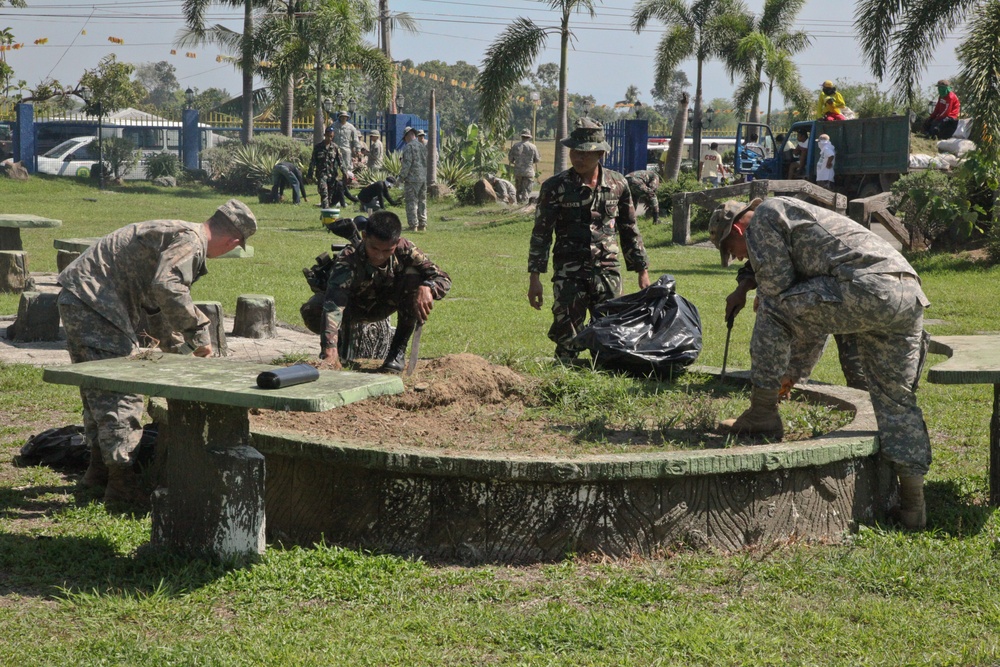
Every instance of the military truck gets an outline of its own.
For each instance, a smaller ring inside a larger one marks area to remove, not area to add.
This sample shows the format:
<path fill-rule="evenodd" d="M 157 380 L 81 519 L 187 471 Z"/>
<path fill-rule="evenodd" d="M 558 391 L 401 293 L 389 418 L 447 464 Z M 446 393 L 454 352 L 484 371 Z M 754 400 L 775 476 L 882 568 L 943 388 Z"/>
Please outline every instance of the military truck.
<path fill-rule="evenodd" d="M 740 123 L 737 129 L 736 173 L 757 179 L 781 180 L 788 178 L 790 166 L 797 161 L 792 152 L 797 145 L 796 136 L 800 128 L 808 133 L 808 150 L 803 177 L 815 182 L 816 165 L 818 160 L 816 140 L 819 135 L 827 134 L 836 150 L 835 171 L 835 188 L 850 198 L 866 197 L 888 191 L 897 178 L 908 171 L 910 147 L 910 125 L 907 115 L 839 121 L 802 121 L 794 123 L 779 145 L 767 124 Z M 758 136 L 757 141 L 749 141 L 754 134 Z"/>

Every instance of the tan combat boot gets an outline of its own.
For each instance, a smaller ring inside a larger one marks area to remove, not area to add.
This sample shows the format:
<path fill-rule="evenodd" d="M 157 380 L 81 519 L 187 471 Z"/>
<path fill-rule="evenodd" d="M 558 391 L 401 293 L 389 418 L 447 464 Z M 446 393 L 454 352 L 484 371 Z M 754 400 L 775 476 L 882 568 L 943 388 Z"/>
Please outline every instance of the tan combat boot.
<path fill-rule="evenodd" d="M 923 530 L 926 526 L 926 509 L 923 490 L 924 479 L 922 475 L 903 476 L 899 475 L 899 482 L 900 504 L 893 514 L 903 528 L 910 530 Z"/>
<path fill-rule="evenodd" d="M 779 389 L 764 389 L 757 387 L 751 387 L 751 406 L 736 419 L 730 419 L 720 422 L 721 429 L 729 433 L 739 435 L 750 435 L 754 434 L 767 435 L 780 439 L 783 437 L 783 424 L 778 409 Z"/>
<path fill-rule="evenodd" d="M 83 477 L 80 482 L 82 486 L 90 488 L 104 486 L 108 483 L 108 468 L 104 462 L 100 448 L 97 444 L 92 444 L 90 450 L 90 461 L 87 469 Z"/>
<path fill-rule="evenodd" d="M 105 502 L 134 504 L 148 506 L 150 502 L 149 498 L 150 494 L 143 488 L 140 477 L 133 470 L 131 464 L 123 465 L 108 465 L 108 479 L 104 497 Z"/>

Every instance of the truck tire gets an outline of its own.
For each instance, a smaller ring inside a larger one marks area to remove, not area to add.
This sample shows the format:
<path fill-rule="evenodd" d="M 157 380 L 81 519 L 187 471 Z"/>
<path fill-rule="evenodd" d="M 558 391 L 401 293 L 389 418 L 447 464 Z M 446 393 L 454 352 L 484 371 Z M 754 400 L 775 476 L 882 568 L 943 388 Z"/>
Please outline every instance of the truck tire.
<path fill-rule="evenodd" d="M 866 181 L 861 187 L 856 198 L 865 198 L 880 194 L 882 190 L 878 182 Z"/>

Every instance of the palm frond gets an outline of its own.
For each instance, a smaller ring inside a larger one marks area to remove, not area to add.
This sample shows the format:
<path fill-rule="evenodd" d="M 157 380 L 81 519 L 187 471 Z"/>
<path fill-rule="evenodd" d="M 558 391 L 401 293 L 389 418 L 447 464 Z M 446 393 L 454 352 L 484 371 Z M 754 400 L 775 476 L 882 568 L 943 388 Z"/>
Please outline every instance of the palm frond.
<path fill-rule="evenodd" d="M 682 0 L 639 0 L 634 7 L 630 27 L 638 33 L 642 31 L 651 20 L 658 20 L 666 25 L 675 24 L 683 24 L 693 28 L 694 21 L 690 11 Z"/>
<path fill-rule="evenodd" d="M 964 43 L 956 51 L 963 65 L 961 76 L 965 84 L 965 102 L 974 109 L 973 136 L 979 139 L 982 148 L 995 158 L 1000 150 L 1000 93 L 1000 43 L 996 40 L 1000 31 L 1000 3 L 988 2 L 970 16 L 972 29 Z"/>
<path fill-rule="evenodd" d="M 483 62 L 482 69 L 477 79 L 477 87 L 480 91 L 480 108 L 483 121 L 490 129 L 499 130 L 508 117 L 511 103 L 512 94 L 518 84 L 525 76 L 545 45 L 548 29 L 538 26 L 527 18 L 518 18 L 487 48 Z"/>
<path fill-rule="evenodd" d="M 390 14 L 389 19 L 389 28 L 390 32 L 394 32 L 401 30 L 411 34 L 419 34 L 419 23 L 407 12 L 398 12 Z"/>
<path fill-rule="evenodd" d="M 669 82 L 672 75 L 678 64 L 693 53 L 695 46 L 695 40 L 696 36 L 693 30 L 683 25 L 675 25 L 665 33 L 658 43 L 655 52 L 655 80 L 659 82 Z"/>
<path fill-rule="evenodd" d="M 862 52 L 874 75 L 881 80 L 885 76 L 892 42 L 892 34 L 901 16 L 916 3 L 912 0 L 859 0 L 856 5 L 854 26 Z"/>

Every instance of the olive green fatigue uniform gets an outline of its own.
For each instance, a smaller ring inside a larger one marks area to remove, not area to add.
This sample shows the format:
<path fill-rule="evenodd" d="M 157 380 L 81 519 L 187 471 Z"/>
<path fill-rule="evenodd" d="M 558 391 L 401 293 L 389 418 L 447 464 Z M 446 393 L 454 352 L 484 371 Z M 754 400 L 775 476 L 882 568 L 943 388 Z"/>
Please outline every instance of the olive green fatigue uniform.
<path fill-rule="evenodd" d="M 517 202 L 522 203 L 529 199 L 534 181 L 535 173 L 535 165 L 540 162 L 540 156 L 536 146 L 530 140 L 525 139 L 514 144 L 509 151 L 508 156 L 509 162 L 513 167 L 515 179 L 516 195 Z"/>
<path fill-rule="evenodd" d="M 660 183 L 660 177 L 655 171 L 647 170 L 638 170 L 625 175 L 631 193 L 634 204 L 643 203 L 651 213 L 655 224 L 659 218 L 659 205 L 657 193 Z"/>
<path fill-rule="evenodd" d="M 404 196 L 406 204 L 407 223 L 410 230 L 422 230 L 426 228 L 427 220 L 426 206 L 427 186 L 427 148 L 415 138 L 406 145 L 402 151 L 400 177 L 404 186 Z"/>
<path fill-rule="evenodd" d="M 553 261 L 553 323 L 548 333 L 549 338 L 556 343 L 556 355 L 561 358 L 572 358 L 579 352 L 570 343 L 585 322 L 588 312 L 595 306 L 620 294 L 622 286 L 616 234 L 620 237 L 626 268 L 637 272 L 648 269 L 648 262 L 627 183 L 621 174 L 600 166 L 597 187 L 593 189 L 583 183 L 579 174 L 570 169 L 548 179 L 541 186 L 530 245 L 528 267 L 530 273 L 545 273 L 551 244 Z"/>
<path fill-rule="evenodd" d="M 139 348 L 140 322 L 151 317 L 161 319 L 165 328 L 178 333 L 190 350 L 210 344 L 209 319 L 195 307 L 190 295 L 190 286 L 206 272 L 207 239 L 200 225 L 174 220 L 156 220 L 129 225 L 110 234 L 88 249 L 58 276 L 62 289 L 57 303 L 66 332 L 71 359 L 74 363 L 127 356 Z M 141 438 L 142 396 L 81 388 L 86 438 L 90 444 L 97 443 L 106 463 L 126 464 Z"/>
<path fill-rule="evenodd" d="M 807 378 L 821 355 L 827 334 L 855 334 L 879 428 L 881 451 L 901 476 L 926 474 L 932 457 L 926 426 L 914 393 L 924 355 L 923 309 L 929 304 L 916 273 L 909 263 L 882 238 L 842 215 L 790 198 L 776 197 L 759 204 L 746 230 L 747 249 L 761 299 L 751 343 L 751 380 L 755 386 L 767 389 L 779 388 L 782 377 Z"/>
<path fill-rule="evenodd" d="M 412 330 L 417 322 L 415 306 L 417 292 L 421 284 L 429 287 L 435 300 L 441 300 L 451 288 L 451 279 L 409 240 L 401 238 L 395 252 L 384 267 L 375 267 L 368 261 L 363 242 L 346 247 L 336 258 L 330 274 L 323 306 L 323 331 L 321 335 L 321 349 L 326 350 L 340 345 L 340 356 L 347 359 L 346 344 L 338 334 L 345 319 L 355 322 L 373 322 L 385 319 L 393 313 L 397 313 L 397 330 Z"/>
<path fill-rule="evenodd" d="M 321 199 L 321 208 L 329 208 L 331 203 L 331 192 L 336 191 L 339 186 L 339 180 L 341 176 L 342 166 L 339 148 L 333 143 L 322 141 L 315 145 L 313 151 L 309 168 L 309 177 L 315 172 L 317 183 L 317 189 Z"/>

